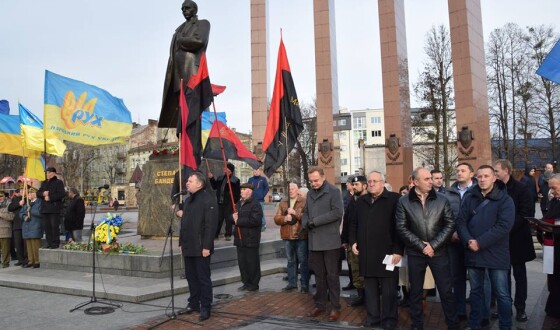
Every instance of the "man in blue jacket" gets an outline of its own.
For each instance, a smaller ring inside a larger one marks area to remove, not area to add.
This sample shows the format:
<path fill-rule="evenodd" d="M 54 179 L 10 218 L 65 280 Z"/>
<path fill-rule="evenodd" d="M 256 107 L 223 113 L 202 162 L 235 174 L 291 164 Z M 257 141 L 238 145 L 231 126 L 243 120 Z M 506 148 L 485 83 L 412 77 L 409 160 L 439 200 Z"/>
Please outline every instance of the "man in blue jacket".
<path fill-rule="evenodd" d="M 515 206 L 503 183 L 498 181 L 493 168 L 488 165 L 481 165 L 477 171 L 477 177 L 478 185 L 470 189 L 463 198 L 460 212 L 457 218 L 457 229 L 461 240 L 466 248 L 465 257 L 465 263 L 468 269 L 471 288 L 471 310 L 467 329 L 480 329 L 481 325 L 484 300 L 483 290 L 485 273 L 488 272 L 493 292 L 497 299 L 499 322 L 499 329 L 511 329 L 512 325 L 511 307 L 512 303 L 508 282 L 510 264 L 509 241 L 509 233 L 515 221 Z"/>
<path fill-rule="evenodd" d="M 253 177 L 248 179 L 248 183 L 253 186 L 253 199 L 259 203 L 260 203 L 263 214 L 261 224 L 261 231 L 266 231 L 266 219 L 264 215 L 264 206 L 265 198 L 268 193 L 269 189 L 269 185 L 266 177 L 262 176 L 260 168 L 253 170 Z"/>

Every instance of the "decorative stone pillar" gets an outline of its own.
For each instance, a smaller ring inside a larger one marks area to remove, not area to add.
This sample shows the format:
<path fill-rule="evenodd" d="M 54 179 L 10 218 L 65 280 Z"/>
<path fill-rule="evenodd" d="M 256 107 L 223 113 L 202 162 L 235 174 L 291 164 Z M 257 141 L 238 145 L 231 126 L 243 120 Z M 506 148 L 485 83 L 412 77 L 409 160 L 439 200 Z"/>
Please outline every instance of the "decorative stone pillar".
<path fill-rule="evenodd" d="M 405 23 L 404 0 L 378 0 L 380 33 L 384 111 L 384 124 L 386 140 L 386 180 L 394 187 L 399 187 L 404 184 L 411 173 L 413 164 L 410 107 L 409 82 Z"/>
<path fill-rule="evenodd" d="M 456 117 L 456 122 L 458 133 L 457 152 L 459 162 L 469 162 L 475 169 L 482 164 L 491 164 L 491 151 L 487 87 L 487 79 L 485 66 L 484 43 L 480 0 L 449 0 L 448 5 L 450 25 L 455 95 Z"/>
<path fill-rule="evenodd" d="M 253 143 L 256 147 L 259 142 L 262 143 L 266 128 L 268 109 L 268 95 L 267 74 L 268 70 L 267 61 L 267 8 L 266 4 L 267 0 L 250 0 L 251 26 L 251 83 L 252 105 L 252 135 Z"/>
<path fill-rule="evenodd" d="M 313 0 L 314 18 L 315 52 L 316 82 L 317 124 L 317 142 L 319 149 L 319 154 L 318 165 L 324 168 L 326 179 L 333 184 L 339 183 L 340 179 L 340 173 L 335 173 L 335 167 L 338 161 L 337 153 L 334 152 L 333 129 L 333 114 L 339 112 L 337 78 L 336 43 L 336 34 L 334 6 L 334 0 Z"/>

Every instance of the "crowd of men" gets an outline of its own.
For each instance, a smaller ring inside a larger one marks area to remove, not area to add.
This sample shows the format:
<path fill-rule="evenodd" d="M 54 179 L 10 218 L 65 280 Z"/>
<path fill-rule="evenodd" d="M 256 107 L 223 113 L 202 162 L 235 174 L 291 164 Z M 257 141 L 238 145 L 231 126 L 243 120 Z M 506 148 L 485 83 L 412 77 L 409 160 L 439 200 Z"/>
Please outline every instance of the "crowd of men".
<path fill-rule="evenodd" d="M 46 169 L 46 180 L 42 182 L 32 181 L 18 181 L 19 188 L 15 189 L 11 195 L 0 191 L 0 247 L 2 258 L 2 268 L 10 267 L 10 258 L 18 261 L 13 265 L 25 268 L 40 268 L 39 250 L 42 246 L 42 237 L 46 238 L 44 248 L 55 249 L 59 248 L 61 243 L 60 236 L 62 223 L 69 240 L 81 242 L 83 225 L 85 214 L 85 205 L 76 188 L 66 188 L 61 180 L 57 176 L 56 168 L 50 167 Z"/>
<path fill-rule="evenodd" d="M 349 193 L 344 199 L 339 189 L 326 180 L 322 167 L 311 167 L 308 172 L 310 191 L 303 195 L 296 182 L 290 183 L 288 196 L 279 203 L 273 222 L 279 226 L 287 258 L 287 285 L 282 291 L 310 292 L 310 276 L 315 275 L 314 308 L 306 315 L 313 318 L 325 313 L 331 322 L 340 319 L 340 288 L 341 259 L 348 259 L 351 287 L 357 288 L 357 296 L 349 303 L 353 306 L 364 304 L 368 313 L 363 326 L 394 329 L 398 324 L 399 286 L 399 272 L 406 272 L 406 283 L 401 283 L 410 311 L 413 329 L 423 329 L 425 278 L 432 276 L 439 294 L 448 329 L 459 329 L 462 322 L 467 322 L 467 329 L 479 329 L 489 324 L 491 318 L 498 318 L 500 329 L 511 329 L 513 316 L 519 322 L 526 322 L 527 274 L 525 264 L 536 257 L 532 240 L 532 232 L 526 217 L 533 217 L 539 197 L 545 214 L 551 204 L 541 199 L 548 200 L 549 181 L 554 186 L 556 178 L 548 165 L 537 181 L 534 177 L 534 169 L 528 168 L 520 182 L 514 178 L 511 162 L 499 159 L 493 166 L 483 165 L 475 171 L 469 163 L 459 163 L 455 168 L 456 182 L 446 189 L 441 171 L 416 168 L 410 178 L 410 185 L 401 188 L 401 193 L 390 192 L 383 173 L 376 171 L 354 177 L 348 182 Z M 257 291 L 260 278 L 259 246 L 264 214 L 261 203 L 267 193 L 255 195 L 256 187 L 267 182 L 257 169 L 251 183 L 240 184 L 234 177 L 232 165 L 228 165 L 229 170 L 216 180 L 209 173 L 210 182 L 216 190 L 216 202 L 207 202 L 205 211 L 195 211 L 196 217 L 209 219 L 206 225 L 207 235 L 196 248 L 196 258 L 210 256 L 222 221 L 226 226 L 226 238 L 234 235 L 234 244 L 237 248 L 242 285 L 238 290 Z M 209 290 L 205 295 L 190 294 L 188 312 L 200 311 L 201 320 L 209 317 L 211 301 L 211 286 L 198 284 L 186 266 L 188 284 Z M 195 224 L 182 212 L 185 235 L 200 232 L 189 227 Z M 239 189 L 239 200 L 230 197 L 236 193 L 222 182 L 228 176 Z M 209 257 L 202 273 L 193 265 L 194 272 L 209 279 Z M 191 196 L 185 206 L 197 199 L 196 191 L 187 183 Z M 187 245 L 182 245 L 183 255 L 188 257 Z M 198 174 L 203 191 L 205 178 Z M 185 236 L 181 238 L 182 244 L 192 241 Z M 228 206 L 223 206 L 226 199 L 232 200 Z M 467 291 L 467 274 L 471 285 Z M 232 209 L 220 212 L 221 207 Z"/>

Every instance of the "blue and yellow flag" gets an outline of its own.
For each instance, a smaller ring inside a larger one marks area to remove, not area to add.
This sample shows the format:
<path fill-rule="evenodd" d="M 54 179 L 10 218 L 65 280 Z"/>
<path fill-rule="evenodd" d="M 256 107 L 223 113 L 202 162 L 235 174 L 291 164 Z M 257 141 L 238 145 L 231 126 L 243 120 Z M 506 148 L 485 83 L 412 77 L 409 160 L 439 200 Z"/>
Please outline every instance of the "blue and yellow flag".
<path fill-rule="evenodd" d="M 131 115 L 122 100 L 113 96 L 105 90 L 89 84 L 46 71 L 45 76 L 45 103 L 44 107 L 47 132 L 52 132 L 64 140 L 87 145 L 97 145 L 126 142 L 132 131 L 132 124 Z"/>
<path fill-rule="evenodd" d="M 24 156 L 24 149 L 21 142 L 21 134 L 20 121 L 19 116 L 15 115 L 4 115 L 0 114 L 0 154 L 8 154 L 20 156 Z"/>
<path fill-rule="evenodd" d="M 212 126 L 215 120 L 214 112 L 206 111 L 202 112 L 201 121 L 201 135 L 202 147 L 204 151 Z M 225 124 L 227 124 L 226 116 L 226 112 L 216 112 L 218 120 Z"/>
<path fill-rule="evenodd" d="M 43 122 L 34 114 L 21 104 L 18 104 L 20 117 L 21 131 L 24 147 L 30 150 L 45 151 L 45 143 L 44 145 L 45 134 L 43 130 Z M 46 153 L 58 156 L 63 156 L 66 147 L 60 139 L 51 132 L 49 132 L 46 137 Z"/>
<path fill-rule="evenodd" d="M 27 165 L 25 171 L 25 176 L 29 178 L 33 178 L 41 181 L 45 180 L 44 166 L 44 162 L 39 151 L 31 150 L 25 148 L 22 143 L 22 139 L 20 123 L 20 117 L 16 115 L 4 115 L 0 114 L 0 154 L 9 154 L 18 156 L 27 157 Z"/>

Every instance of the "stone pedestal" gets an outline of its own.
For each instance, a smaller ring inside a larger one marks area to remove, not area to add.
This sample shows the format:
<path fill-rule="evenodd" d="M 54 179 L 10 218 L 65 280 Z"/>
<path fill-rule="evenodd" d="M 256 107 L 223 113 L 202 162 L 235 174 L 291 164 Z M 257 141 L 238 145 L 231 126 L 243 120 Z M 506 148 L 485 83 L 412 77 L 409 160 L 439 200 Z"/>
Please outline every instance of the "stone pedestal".
<path fill-rule="evenodd" d="M 152 155 L 149 160 L 143 167 L 143 175 L 141 188 L 136 195 L 139 209 L 137 233 L 144 238 L 165 236 L 171 219 L 173 219 L 173 226 L 174 236 L 178 236 L 179 219 L 173 215 L 170 196 L 173 182 L 174 174 L 178 169 L 178 156 L 164 155 Z"/>

